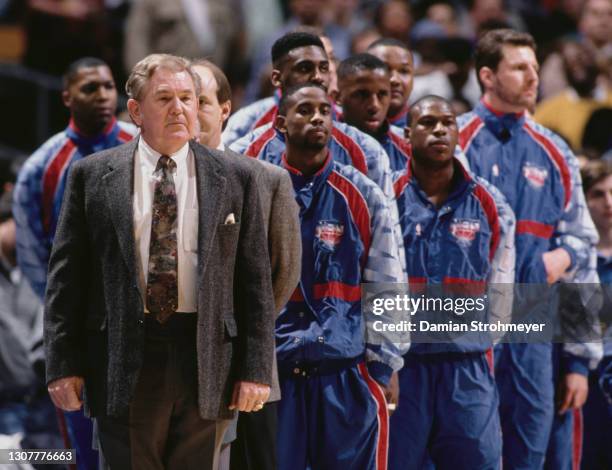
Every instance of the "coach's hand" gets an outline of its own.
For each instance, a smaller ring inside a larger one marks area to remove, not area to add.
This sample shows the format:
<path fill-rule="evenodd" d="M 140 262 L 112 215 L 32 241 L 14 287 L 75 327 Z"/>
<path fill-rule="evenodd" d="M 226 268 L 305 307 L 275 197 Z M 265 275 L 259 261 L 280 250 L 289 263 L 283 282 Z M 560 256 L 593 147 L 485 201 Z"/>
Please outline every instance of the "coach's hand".
<path fill-rule="evenodd" d="M 568 252 L 563 248 L 556 248 L 556 249 L 543 253 L 542 257 L 547 276 L 547 283 L 552 284 L 559 280 L 571 265 L 571 258 Z"/>
<path fill-rule="evenodd" d="M 392 409 L 389 409 L 389 414 L 391 414 L 395 411 L 395 407 L 397 406 L 399 398 L 399 385 L 398 374 L 397 372 L 393 372 L 390 378 L 389 382 L 387 386 L 380 384 L 384 392 L 385 397 L 388 405 L 392 405 Z"/>
<path fill-rule="evenodd" d="M 230 410 L 235 410 L 246 412 L 258 411 L 262 409 L 270 394 L 270 386 L 253 382 L 239 381 L 234 386 L 232 400 L 229 407 Z"/>
<path fill-rule="evenodd" d="M 82 406 L 82 393 L 84 382 L 83 378 L 78 376 L 71 376 L 69 377 L 61 378 L 51 382 L 48 385 L 48 391 L 55 406 L 65 411 L 74 411 L 79 410 Z"/>
<path fill-rule="evenodd" d="M 558 413 L 562 414 L 571 409 L 577 409 L 583 406 L 587 398 L 588 392 L 588 380 L 586 376 L 578 373 L 567 373 L 562 379 L 559 385 L 558 396 Z"/>

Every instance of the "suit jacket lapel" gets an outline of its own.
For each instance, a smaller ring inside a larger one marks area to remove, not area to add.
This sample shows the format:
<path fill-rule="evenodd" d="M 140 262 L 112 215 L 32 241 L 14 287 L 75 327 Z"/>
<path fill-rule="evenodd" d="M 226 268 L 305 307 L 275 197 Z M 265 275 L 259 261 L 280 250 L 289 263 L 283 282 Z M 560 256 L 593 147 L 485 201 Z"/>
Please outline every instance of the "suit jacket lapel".
<path fill-rule="evenodd" d="M 138 138 L 136 138 L 129 143 L 117 148 L 117 153 L 109 163 L 109 172 L 102 178 L 106 188 L 106 197 L 121 252 L 133 282 L 138 286 L 137 261 L 134 236 L 133 211 L 132 197 L 133 193 L 134 154 L 137 148 Z"/>
<path fill-rule="evenodd" d="M 220 218 L 223 199 L 225 195 L 227 181 L 223 173 L 222 166 L 206 148 L 192 142 L 190 146 L 194 154 L 198 196 L 198 274 L 201 276 L 209 258 L 212 244 Z"/>

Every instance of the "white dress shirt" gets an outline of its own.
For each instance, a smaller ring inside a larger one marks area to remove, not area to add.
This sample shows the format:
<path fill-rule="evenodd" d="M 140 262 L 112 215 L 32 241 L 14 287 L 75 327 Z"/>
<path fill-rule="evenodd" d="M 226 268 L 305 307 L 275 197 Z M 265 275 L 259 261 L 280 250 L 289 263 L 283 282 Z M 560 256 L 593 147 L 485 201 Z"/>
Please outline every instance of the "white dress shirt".
<path fill-rule="evenodd" d="M 180 150 L 168 156 L 176 163 L 176 170 L 173 176 L 176 191 L 178 208 L 177 248 L 178 264 L 177 268 L 178 282 L 178 312 L 197 312 L 197 273 L 198 207 L 195 158 L 187 142 Z M 134 182 L 133 205 L 134 233 L 139 261 L 139 280 L 146 312 L 146 294 L 152 215 L 152 206 L 155 183 L 154 172 L 161 154 L 150 147 L 141 135 L 134 159 Z"/>

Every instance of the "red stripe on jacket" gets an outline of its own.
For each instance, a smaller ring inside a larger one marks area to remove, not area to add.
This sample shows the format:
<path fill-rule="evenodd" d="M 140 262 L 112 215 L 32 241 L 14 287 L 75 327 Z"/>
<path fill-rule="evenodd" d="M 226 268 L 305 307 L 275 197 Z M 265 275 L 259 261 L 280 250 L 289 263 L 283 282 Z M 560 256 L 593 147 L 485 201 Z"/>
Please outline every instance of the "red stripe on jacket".
<path fill-rule="evenodd" d="M 347 203 L 353 219 L 359 231 L 361 239 L 364 245 L 364 249 L 363 260 L 367 259 L 371 241 L 370 220 L 369 210 L 365 200 L 357 188 L 347 179 L 334 170 L 329 176 L 328 181 L 333 187 L 343 195 Z"/>
<path fill-rule="evenodd" d="M 42 186 L 42 208 L 41 213 L 44 230 L 49 234 L 52 224 L 54 200 L 56 190 L 65 168 L 76 150 L 76 145 L 69 139 L 53 157 L 48 164 L 43 177 Z"/>
<path fill-rule="evenodd" d="M 493 198 L 485 188 L 478 184 L 477 184 L 474 190 L 474 194 L 478 199 L 485 212 L 492 233 L 491 238 L 490 245 L 489 260 L 491 261 L 494 257 L 499 244 L 500 236 L 500 228 L 497 209 Z"/>
<path fill-rule="evenodd" d="M 365 155 L 361 148 L 352 138 L 345 134 L 334 126 L 331 134 L 338 144 L 346 150 L 351 160 L 351 165 L 366 176 L 368 173 L 367 163 Z"/>
<path fill-rule="evenodd" d="M 258 158 L 261 151 L 275 136 L 276 130 L 271 126 L 267 131 L 263 132 L 258 138 L 249 145 L 245 151 L 246 156 L 254 158 Z"/>
<path fill-rule="evenodd" d="M 474 115 L 474 117 L 460 130 L 459 135 L 459 144 L 462 149 L 467 154 L 468 149 L 472 141 L 480 127 L 484 125 L 482 121 L 478 115 Z"/>
<path fill-rule="evenodd" d="M 531 220 L 518 220 L 516 228 L 516 234 L 530 234 L 542 238 L 549 239 L 552 235 L 554 231 L 554 227 L 550 225 Z"/>
<path fill-rule="evenodd" d="M 569 168 L 565 159 L 557 147 L 551 139 L 543 134 L 537 131 L 526 122 L 525 123 L 524 127 L 526 131 L 545 151 L 545 152 L 553 162 L 560 174 L 565 192 L 564 205 L 566 208 L 571 198 L 571 177 Z"/>
<path fill-rule="evenodd" d="M 274 105 L 262 116 L 256 121 L 251 130 L 253 130 L 269 123 L 273 123 L 276 117 L 278 109 L 278 105 Z"/>

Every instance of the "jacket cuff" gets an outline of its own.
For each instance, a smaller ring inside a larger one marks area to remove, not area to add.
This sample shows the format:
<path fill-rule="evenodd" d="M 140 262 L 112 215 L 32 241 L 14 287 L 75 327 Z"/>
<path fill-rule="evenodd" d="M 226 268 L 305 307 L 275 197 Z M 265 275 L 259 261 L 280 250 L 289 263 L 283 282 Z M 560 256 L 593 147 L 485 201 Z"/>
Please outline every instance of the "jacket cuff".
<path fill-rule="evenodd" d="M 576 356 L 570 353 L 565 352 L 562 357 L 562 370 L 566 373 L 577 373 L 585 376 L 589 376 L 589 359 Z"/>
<path fill-rule="evenodd" d="M 390 380 L 393 370 L 390 366 L 378 361 L 372 361 L 367 363 L 368 373 L 369 371 L 370 376 L 380 384 L 384 386 L 387 386 Z"/>
<path fill-rule="evenodd" d="M 561 244 L 558 248 L 562 248 L 569 254 L 570 258 L 570 265 L 567 269 L 566 272 L 573 270 L 576 265 L 577 259 L 576 251 L 570 246 L 566 244 Z"/>

